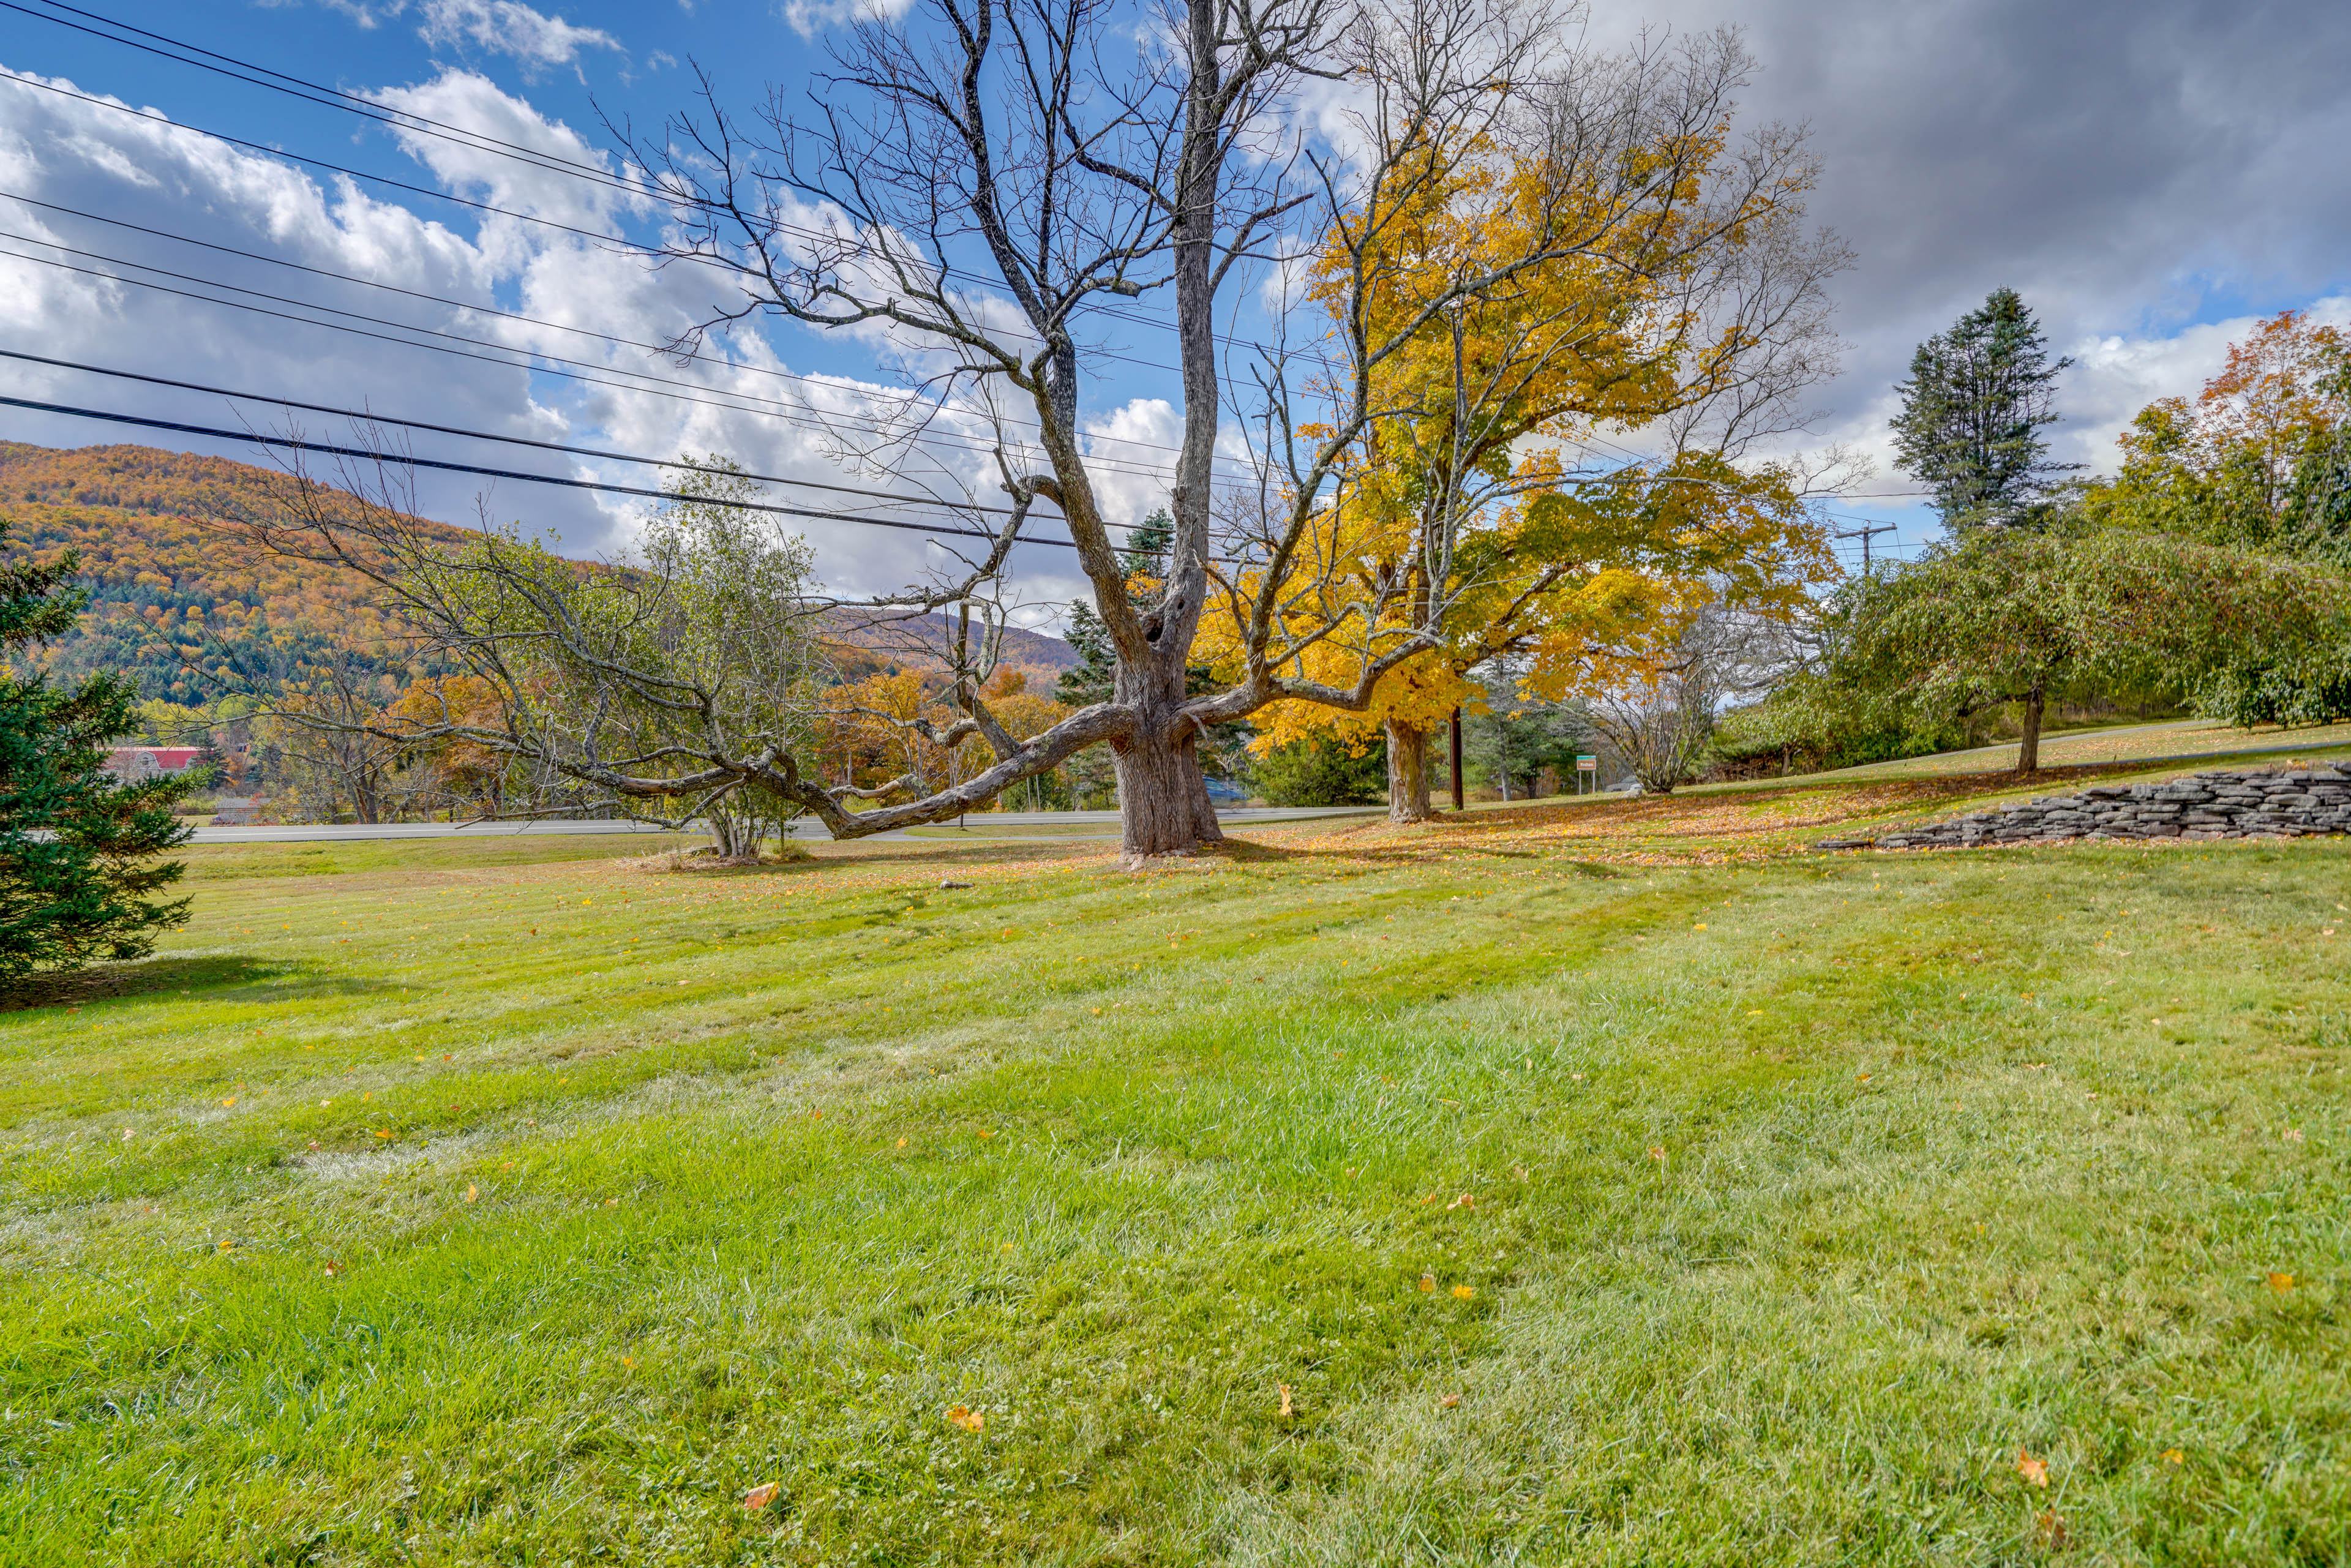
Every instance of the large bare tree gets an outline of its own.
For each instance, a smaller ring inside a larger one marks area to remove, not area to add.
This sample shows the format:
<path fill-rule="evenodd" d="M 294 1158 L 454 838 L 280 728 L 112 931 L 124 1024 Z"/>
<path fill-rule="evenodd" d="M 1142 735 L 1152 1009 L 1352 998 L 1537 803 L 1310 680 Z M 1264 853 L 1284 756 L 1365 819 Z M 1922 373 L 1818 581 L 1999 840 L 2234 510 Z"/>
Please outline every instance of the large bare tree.
<path fill-rule="evenodd" d="M 1449 326 L 1453 308 L 1549 268 L 1578 265 L 1653 280 L 1654 318 L 1630 329 L 1667 338 L 1708 326 L 1729 401 L 1761 410 L 1773 399 L 1734 395 L 1740 375 L 1783 383 L 1784 341 L 1753 321 L 1814 305 L 1738 260 L 1748 235 L 1782 228 L 1813 176 L 1798 136 L 1770 130 L 1734 142 L 1728 130 L 1749 61 L 1727 36 L 1614 55 L 1584 49 L 1549 0 L 1208 0 L 1151 13 L 1102 0 L 920 0 L 903 18 L 858 23 L 813 99 L 737 116 L 713 92 L 633 152 L 674 213 L 669 260 L 716 270 L 734 285 L 688 339 L 775 317 L 886 341 L 908 377 L 904 399 L 840 427 L 855 458 L 881 473 L 935 465 L 940 431 L 985 432 L 1003 506 L 970 505 L 977 545 L 958 567 L 867 605 L 868 614 L 926 617 L 994 597 L 1022 530 L 1051 515 L 1073 540 L 1117 664 L 1112 695 L 1028 737 L 1008 733 L 981 697 L 979 662 L 957 657 L 946 743 L 978 736 L 994 758 L 967 779 L 883 799 L 821 780 L 789 747 L 689 746 L 632 766 L 544 747 L 526 753 L 537 767 L 623 799 L 688 798 L 733 780 L 800 805 L 844 839 L 956 815 L 1094 744 L 1113 748 L 1128 853 L 1177 853 L 1221 837 L 1195 750 L 1202 731 L 1285 699 L 1364 712 L 1383 676 L 1442 642 L 1454 597 L 1478 587 L 1447 572 L 1461 508 L 1430 507 L 1405 555 L 1441 563 L 1435 572 L 1369 580 L 1321 543 L 1368 428 L 1406 415 L 1381 366 Z M 1164 573 L 1137 603 L 1102 498 L 1113 455 L 1089 450 L 1086 377 L 1093 335 L 1164 299 L 1182 378 L 1182 434 L 1167 475 L 1174 527 Z M 1402 310 L 1374 308 L 1413 225 L 1442 207 L 1499 235 Z M 1233 343 L 1235 303 L 1320 255 L 1312 304 Z M 1220 690 L 1186 689 L 1205 608 L 1235 618 L 1233 676 Z M 1376 626 L 1343 679 L 1305 657 L 1326 642 Z M 699 701 L 614 666 L 604 676 L 643 701 Z M 411 737 L 539 747 L 540 741 L 427 725 Z M 278 534 L 321 540 L 350 520 L 298 517 Z M 514 629 L 517 645 L 554 646 L 569 633 L 541 620 Z M 468 624 L 443 640 L 478 657 L 491 629 Z M 1734 308 L 1716 322 L 1690 302 Z"/>

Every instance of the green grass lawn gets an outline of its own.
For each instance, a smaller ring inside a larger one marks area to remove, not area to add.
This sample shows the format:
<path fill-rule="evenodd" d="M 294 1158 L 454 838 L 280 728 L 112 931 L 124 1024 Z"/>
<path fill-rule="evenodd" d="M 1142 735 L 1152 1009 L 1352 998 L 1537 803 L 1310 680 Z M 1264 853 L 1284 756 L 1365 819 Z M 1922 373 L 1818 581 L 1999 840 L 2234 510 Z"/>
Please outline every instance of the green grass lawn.
<path fill-rule="evenodd" d="M 1097 845 L 843 847 L 758 872 L 662 872 L 607 859 L 508 861 L 510 843 L 225 846 L 192 853 L 197 919 L 153 961 L 0 1016 L 0 1198 L 5 1213 L 0 1559 L 25 1563 L 2022 1563 L 2320 1564 L 2351 1563 L 2351 1136 L 2343 1066 L 2351 1051 L 2351 860 L 2341 841 L 1801 858 L 1686 870 L 1606 864 L 1499 835 L 1437 859 L 1273 831 L 1186 870 L 1125 875 Z"/>

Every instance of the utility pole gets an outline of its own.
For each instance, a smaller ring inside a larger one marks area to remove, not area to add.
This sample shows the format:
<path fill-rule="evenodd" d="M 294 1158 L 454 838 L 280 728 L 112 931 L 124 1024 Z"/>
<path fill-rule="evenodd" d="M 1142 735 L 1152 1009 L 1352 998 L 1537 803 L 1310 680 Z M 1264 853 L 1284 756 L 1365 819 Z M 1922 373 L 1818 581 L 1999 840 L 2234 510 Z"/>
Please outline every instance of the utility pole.
<path fill-rule="evenodd" d="M 1463 768 L 1463 733 L 1461 709 L 1457 706 L 1451 712 L 1449 730 L 1451 793 L 1454 810 L 1458 813 L 1465 810 Z"/>
<path fill-rule="evenodd" d="M 1870 572 L 1872 563 L 1871 540 L 1876 534 L 1896 531 L 1896 525 L 1888 523 L 1876 525 L 1865 525 L 1861 528 L 1838 531 L 1833 536 L 1838 538 L 1860 538 L 1863 543 L 1865 577 Z"/>

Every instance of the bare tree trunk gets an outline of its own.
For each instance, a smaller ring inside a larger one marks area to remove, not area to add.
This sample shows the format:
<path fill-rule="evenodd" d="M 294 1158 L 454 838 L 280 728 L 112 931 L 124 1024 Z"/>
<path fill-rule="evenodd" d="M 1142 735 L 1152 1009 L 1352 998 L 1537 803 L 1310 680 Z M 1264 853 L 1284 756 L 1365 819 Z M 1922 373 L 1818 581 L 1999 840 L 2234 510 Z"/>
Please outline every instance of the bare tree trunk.
<path fill-rule="evenodd" d="M 2018 769 L 2019 773 L 2031 773 L 2038 768 L 2038 752 L 2044 709 L 2044 695 L 2037 688 L 2024 698 L 2023 727 L 2020 746 Z"/>
<path fill-rule="evenodd" d="M 1147 733 L 1112 743 L 1123 831 L 1122 850 L 1128 858 L 1186 852 L 1198 845 L 1221 841 L 1222 836 L 1196 756 L 1196 731 L 1184 725 L 1179 740 L 1152 739 Z"/>
<path fill-rule="evenodd" d="M 1392 718 L 1385 722 L 1389 807 L 1388 820 L 1396 825 L 1424 822 L 1432 816 L 1427 775 L 1427 732 Z"/>

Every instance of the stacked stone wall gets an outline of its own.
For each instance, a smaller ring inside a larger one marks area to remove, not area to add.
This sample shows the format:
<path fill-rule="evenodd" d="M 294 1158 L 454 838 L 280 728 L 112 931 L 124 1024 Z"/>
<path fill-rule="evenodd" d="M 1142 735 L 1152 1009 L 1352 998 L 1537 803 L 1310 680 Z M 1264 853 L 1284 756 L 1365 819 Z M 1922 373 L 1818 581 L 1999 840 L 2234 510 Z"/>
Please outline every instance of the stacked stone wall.
<path fill-rule="evenodd" d="M 2080 839 L 2158 839 L 2207 840 L 2351 832 L 2351 762 L 2258 771 L 2210 771 L 2162 783 L 2095 786 L 2076 794 L 2042 797 L 2024 803 L 1884 835 L 1873 841 L 1846 841 L 1830 847 L 1927 848 Z"/>

